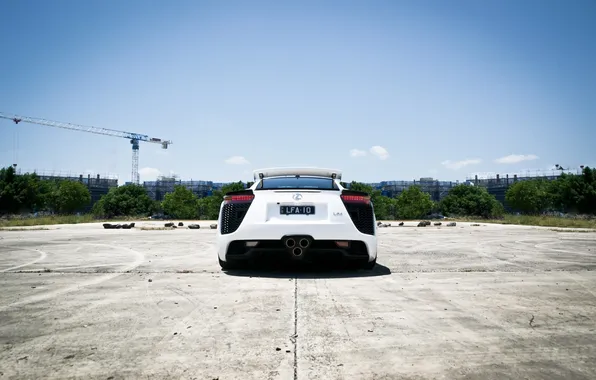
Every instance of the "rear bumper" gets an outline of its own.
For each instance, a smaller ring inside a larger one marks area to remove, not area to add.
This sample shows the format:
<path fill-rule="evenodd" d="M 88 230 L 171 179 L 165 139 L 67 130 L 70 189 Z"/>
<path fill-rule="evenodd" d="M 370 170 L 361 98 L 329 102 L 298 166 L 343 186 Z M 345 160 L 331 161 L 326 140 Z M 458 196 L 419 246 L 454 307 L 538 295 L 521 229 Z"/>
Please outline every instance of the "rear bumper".
<path fill-rule="evenodd" d="M 360 233 L 353 225 L 343 223 L 339 224 L 332 224 L 328 223 L 296 224 L 259 224 L 241 225 L 236 232 L 229 234 L 217 234 L 217 248 L 219 259 L 227 262 L 227 254 L 230 250 L 230 256 L 248 258 L 264 254 L 276 254 L 283 255 L 289 253 L 282 241 L 283 236 L 310 236 L 313 240 L 313 244 L 305 253 L 304 258 L 314 258 L 321 256 L 337 255 L 344 258 L 356 258 L 363 259 L 367 257 L 369 262 L 377 258 L 377 236 Z M 338 247 L 334 241 L 351 241 L 349 249 Z M 246 247 L 245 241 L 259 241 L 256 247 Z M 243 247 L 244 253 L 238 256 L 239 245 Z M 232 250 L 238 253 L 233 255 Z"/>
<path fill-rule="evenodd" d="M 306 248 L 300 248 L 300 252 L 297 256 L 294 252 L 298 247 L 290 248 L 285 246 L 283 240 L 260 240 L 255 247 L 246 246 L 246 241 L 240 240 L 235 240 L 230 243 L 224 261 L 230 261 L 247 260 L 259 258 L 280 259 L 286 259 L 311 262 L 315 262 L 329 260 L 353 260 L 369 262 L 371 260 L 365 243 L 362 241 L 348 241 L 349 247 L 340 247 L 336 245 L 335 241 L 329 240 L 313 240 L 311 245 Z"/>

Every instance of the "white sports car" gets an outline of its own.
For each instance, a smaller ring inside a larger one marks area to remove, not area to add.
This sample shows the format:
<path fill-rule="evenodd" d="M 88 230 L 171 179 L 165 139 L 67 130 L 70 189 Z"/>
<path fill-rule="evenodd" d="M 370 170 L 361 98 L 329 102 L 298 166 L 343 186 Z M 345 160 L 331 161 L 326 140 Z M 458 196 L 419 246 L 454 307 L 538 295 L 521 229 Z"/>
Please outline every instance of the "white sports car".
<path fill-rule="evenodd" d="M 346 189 L 341 184 L 341 171 L 318 168 L 272 168 L 254 171 L 254 184 L 245 190 L 227 193 L 220 207 L 217 235 L 217 249 L 220 266 L 224 269 L 233 269 L 244 261 L 263 254 L 285 255 L 294 260 L 315 261 L 320 258 L 331 256 L 350 260 L 365 269 L 371 269 L 376 265 L 377 249 L 376 222 L 372 203 L 369 194 Z"/>

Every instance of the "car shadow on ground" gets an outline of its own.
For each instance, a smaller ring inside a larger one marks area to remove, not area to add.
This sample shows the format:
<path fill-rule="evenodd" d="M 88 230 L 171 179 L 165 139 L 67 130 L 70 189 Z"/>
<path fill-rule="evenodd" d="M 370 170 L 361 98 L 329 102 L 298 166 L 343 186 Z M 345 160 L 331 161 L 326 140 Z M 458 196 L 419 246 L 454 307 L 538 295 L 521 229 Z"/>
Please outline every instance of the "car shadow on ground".
<path fill-rule="evenodd" d="M 375 277 L 388 275 L 392 274 L 389 268 L 381 264 L 377 263 L 373 269 L 357 269 L 344 264 L 330 264 L 290 263 L 282 263 L 268 262 L 266 263 L 252 263 L 243 265 L 241 269 L 225 270 L 222 272 L 230 276 L 249 277 L 278 278 L 315 279 L 320 278 L 345 278 L 368 277 Z"/>

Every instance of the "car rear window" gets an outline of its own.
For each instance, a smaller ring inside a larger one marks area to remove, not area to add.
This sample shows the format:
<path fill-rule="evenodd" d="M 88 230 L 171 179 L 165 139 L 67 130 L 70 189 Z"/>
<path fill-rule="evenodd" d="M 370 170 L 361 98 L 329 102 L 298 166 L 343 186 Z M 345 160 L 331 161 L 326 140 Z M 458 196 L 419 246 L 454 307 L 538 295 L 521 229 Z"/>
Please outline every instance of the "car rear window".
<path fill-rule="evenodd" d="M 329 178 L 309 177 L 276 177 L 274 178 L 264 178 L 256 189 L 261 190 L 288 189 L 307 189 L 330 190 L 339 190 L 333 179 Z"/>

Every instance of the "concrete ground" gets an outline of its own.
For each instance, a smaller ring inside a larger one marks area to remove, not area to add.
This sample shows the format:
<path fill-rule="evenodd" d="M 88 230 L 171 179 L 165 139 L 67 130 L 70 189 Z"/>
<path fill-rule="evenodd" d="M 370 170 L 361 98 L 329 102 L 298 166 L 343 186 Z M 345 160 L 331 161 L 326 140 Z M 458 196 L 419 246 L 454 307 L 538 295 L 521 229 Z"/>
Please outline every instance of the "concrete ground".
<path fill-rule="evenodd" d="M 373 271 L 295 268 L 221 272 L 214 249 L 214 230 L 208 229 L 210 222 L 201 222 L 201 230 L 143 230 L 138 227 L 160 223 L 139 222 L 133 230 L 105 230 L 98 224 L 46 227 L 50 230 L 0 231 L 0 379 L 285 379 L 596 379 L 596 232 L 559 232 L 544 228 L 459 223 L 454 227 L 380 227 L 378 265 Z"/>

